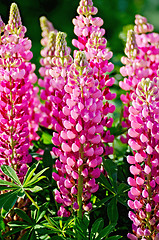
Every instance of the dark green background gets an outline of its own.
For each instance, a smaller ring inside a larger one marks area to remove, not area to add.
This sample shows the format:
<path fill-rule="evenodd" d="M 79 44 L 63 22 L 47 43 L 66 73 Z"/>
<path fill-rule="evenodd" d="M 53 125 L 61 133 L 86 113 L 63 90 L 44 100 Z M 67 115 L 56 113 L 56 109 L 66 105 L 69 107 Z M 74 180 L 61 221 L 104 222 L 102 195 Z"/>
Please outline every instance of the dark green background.
<path fill-rule="evenodd" d="M 40 42 L 41 36 L 41 32 L 39 24 L 39 17 L 45 15 L 53 24 L 56 29 L 67 33 L 67 37 L 68 45 L 72 47 L 71 43 L 71 39 L 75 37 L 73 31 L 73 27 L 72 20 L 77 14 L 76 10 L 79 3 L 79 0 L 16 0 L 15 2 L 18 4 L 20 11 L 23 24 L 27 27 L 27 31 L 26 35 L 32 40 L 32 49 L 34 56 L 32 62 L 36 63 L 38 69 L 39 65 L 39 54 L 41 47 Z M 155 31 L 159 31 L 159 0 L 94 0 L 94 6 L 97 7 L 99 11 L 97 15 L 104 19 L 104 26 L 103 26 L 106 30 L 106 37 L 108 41 L 108 45 L 116 57 L 119 54 L 123 54 L 124 45 L 121 39 L 119 39 L 119 34 L 122 30 L 124 25 L 133 24 L 135 14 L 141 14 L 147 17 L 149 22 L 155 25 Z M 0 0 L 0 14 L 4 22 L 7 23 L 8 19 L 9 9 L 12 1 L 8 0 Z"/>

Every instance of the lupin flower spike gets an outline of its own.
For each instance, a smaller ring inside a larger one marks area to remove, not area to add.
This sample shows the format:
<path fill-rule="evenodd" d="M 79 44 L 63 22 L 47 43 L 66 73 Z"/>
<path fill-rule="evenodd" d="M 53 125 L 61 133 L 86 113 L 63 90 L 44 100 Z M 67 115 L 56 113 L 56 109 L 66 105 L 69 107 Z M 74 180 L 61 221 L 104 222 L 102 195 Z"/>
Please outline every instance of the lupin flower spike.
<path fill-rule="evenodd" d="M 103 153 L 103 146 L 100 135 L 103 131 L 103 127 L 101 123 L 101 115 L 103 103 L 101 98 L 102 94 L 100 90 L 97 88 L 95 80 L 92 74 L 93 72 L 89 65 L 84 52 L 78 51 L 77 50 L 73 64 L 69 68 L 67 72 L 67 80 L 64 87 L 65 93 L 63 96 L 63 103 L 59 102 L 59 114 L 61 117 L 60 121 L 55 121 L 57 134 L 54 132 L 52 142 L 59 147 L 57 148 L 52 148 L 55 155 L 59 156 L 59 160 L 56 161 L 56 168 L 59 173 L 53 173 L 53 177 L 57 182 L 59 189 L 55 191 L 55 198 L 57 202 L 62 204 L 62 205 L 57 215 L 64 216 L 68 216 L 69 213 L 66 208 L 73 205 L 73 209 L 77 211 L 80 218 L 82 217 L 82 211 L 88 211 L 92 208 L 92 204 L 89 201 L 91 197 L 91 194 L 97 191 L 99 186 L 96 184 L 95 179 L 99 177 L 100 173 L 99 165 L 101 164 L 102 160 L 101 154 Z"/>
<path fill-rule="evenodd" d="M 131 127 L 128 132 L 130 138 L 128 142 L 133 151 L 133 156 L 128 156 L 127 159 L 128 163 L 131 164 L 130 171 L 133 176 L 128 178 L 128 182 L 131 188 L 128 194 L 130 199 L 128 202 L 129 207 L 133 210 L 129 212 L 129 217 L 133 222 L 132 229 L 133 227 L 133 234 L 128 233 L 128 238 L 132 240 L 143 239 L 158 239 L 159 224 L 158 226 L 159 218 L 159 159 L 159 139 L 158 135 L 159 123 L 159 117 L 157 113 L 159 109 L 159 78 L 155 78 L 151 80 L 147 78 L 142 80 L 138 84 L 136 90 L 132 95 L 132 105 L 129 109 L 130 114 L 129 119 L 131 123 Z"/>
<path fill-rule="evenodd" d="M 41 17 L 40 18 L 40 25 L 42 32 L 42 36 L 45 37 L 43 36 L 45 32 L 45 36 L 50 34 L 48 33 L 54 30 L 54 28 L 51 22 L 44 16 L 43 16 Z"/>
<path fill-rule="evenodd" d="M 135 37 L 135 34 L 133 30 L 128 30 L 127 37 L 127 41 L 125 50 L 125 54 L 129 57 L 127 58 L 132 58 L 132 59 L 136 58 L 136 57 L 139 52 Z"/>
<path fill-rule="evenodd" d="M 6 27 L 6 30 L 10 31 L 10 33 L 19 35 L 19 37 L 24 37 L 25 31 L 26 33 L 26 28 L 23 26 L 22 25 L 20 14 L 18 7 L 16 3 L 12 3 L 10 8 L 10 12 L 8 24 Z"/>
<path fill-rule="evenodd" d="M 136 90 L 137 85 L 141 80 L 143 78 L 148 78 L 152 79 L 157 76 L 157 72 L 159 65 L 158 57 L 159 53 L 159 34 L 152 32 L 153 28 L 151 24 L 147 23 L 147 19 L 139 15 L 136 15 L 134 30 L 134 33 L 132 30 L 128 31 L 128 34 L 126 46 L 125 53 L 128 57 L 122 56 L 121 61 L 125 66 L 121 67 L 120 71 L 124 78 L 124 80 L 118 83 L 123 90 L 127 91 L 126 95 L 122 94 L 121 97 L 122 102 L 125 104 L 124 107 L 122 126 L 127 129 L 130 127 L 130 123 L 128 119 L 129 113 L 128 108 L 131 104 L 132 99 L 131 98 L 132 93 Z M 125 137 L 121 136 L 121 140 L 123 143 L 127 143 L 129 137 L 128 135 Z"/>

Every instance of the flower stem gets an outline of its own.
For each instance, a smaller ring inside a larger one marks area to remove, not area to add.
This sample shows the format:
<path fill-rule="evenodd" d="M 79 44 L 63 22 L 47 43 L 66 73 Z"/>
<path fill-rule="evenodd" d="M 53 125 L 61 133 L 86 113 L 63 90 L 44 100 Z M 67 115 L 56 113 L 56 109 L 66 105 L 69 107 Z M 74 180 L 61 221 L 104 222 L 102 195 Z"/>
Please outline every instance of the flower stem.
<path fill-rule="evenodd" d="M 79 165 L 78 172 L 78 189 L 77 198 L 77 202 L 79 206 L 79 208 L 77 212 L 77 217 L 82 220 L 82 201 L 83 185 L 83 177 L 82 175 L 83 163 L 80 167 Z M 81 157 L 82 160 L 84 156 L 82 155 L 84 155 L 83 152 L 83 144 L 80 149 L 80 153 Z M 82 240 L 82 238 L 80 234 L 78 232 L 77 236 L 77 240 Z"/>
<path fill-rule="evenodd" d="M 82 200 L 83 186 L 83 176 L 81 175 L 83 166 L 82 164 L 78 169 L 78 187 L 77 200 L 79 207 L 78 212 L 77 210 L 77 214 L 78 218 L 82 219 Z"/>

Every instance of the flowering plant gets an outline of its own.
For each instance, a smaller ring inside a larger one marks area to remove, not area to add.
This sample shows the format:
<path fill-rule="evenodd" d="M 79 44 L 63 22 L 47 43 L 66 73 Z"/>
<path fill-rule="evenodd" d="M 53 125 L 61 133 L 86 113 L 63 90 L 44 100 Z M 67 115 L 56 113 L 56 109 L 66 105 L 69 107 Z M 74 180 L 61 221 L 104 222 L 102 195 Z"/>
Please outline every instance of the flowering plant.
<path fill-rule="evenodd" d="M 73 19 L 74 31 L 76 38 L 72 40 L 72 44 L 76 48 L 72 54 L 71 49 L 67 44 L 67 34 L 54 28 L 53 24 L 44 16 L 39 19 L 42 32 L 41 42 L 42 46 L 39 73 L 37 77 L 35 64 L 29 62 L 33 56 L 31 49 L 31 40 L 25 37 L 26 29 L 22 24 L 19 10 L 16 3 L 12 3 L 10 10 L 8 25 L 0 17 L 0 207 L 1 211 L 0 220 L 0 239 L 43 239 L 112 240 L 125 239 L 138 240 L 159 240 L 159 234 L 159 89 L 159 34 L 153 31 L 153 25 L 149 24 L 146 18 L 139 15 L 135 15 L 135 26 L 127 31 L 125 55 L 120 59 L 124 66 L 120 67 L 120 72 L 124 79 L 118 83 L 119 72 L 113 59 L 113 53 L 108 47 L 102 18 L 94 16 L 99 11 L 93 4 L 92 0 L 80 0 L 77 10 L 78 16 Z M 120 116 L 116 120 L 116 107 L 119 101 L 114 100 L 120 96 L 123 106 Z"/>

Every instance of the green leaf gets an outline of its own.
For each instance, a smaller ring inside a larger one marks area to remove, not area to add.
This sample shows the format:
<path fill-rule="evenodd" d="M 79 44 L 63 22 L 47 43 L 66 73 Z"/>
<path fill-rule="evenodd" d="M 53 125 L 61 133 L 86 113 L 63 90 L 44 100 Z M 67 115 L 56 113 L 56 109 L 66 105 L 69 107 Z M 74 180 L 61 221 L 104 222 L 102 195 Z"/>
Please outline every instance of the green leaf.
<path fill-rule="evenodd" d="M 28 231 L 22 236 L 21 240 L 28 240 L 30 236 L 30 231 Z"/>
<path fill-rule="evenodd" d="M 11 221 L 13 222 L 9 222 L 8 225 L 13 228 L 13 227 L 17 227 L 22 229 L 26 229 L 31 228 L 30 223 L 26 222 L 18 221 Z"/>
<path fill-rule="evenodd" d="M 2 217 L 0 215 L 0 231 L 4 231 L 5 229 L 5 224 Z"/>
<path fill-rule="evenodd" d="M 5 193 L 5 194 L 0 195 L 0 208 L 2 208 L 2 212 L 1 213 L 4 218 L 5 216 L 8 212 L 14 205 L 18 198 L 18 196 L 19 190 L 15 190 L 15 191 Z"/>
<path fill-rule="evenodd" d="M 103 174 L 104 173 L 101 173 L 99 178 L 98 179 L 99 182 L 104 185 L 106 189 L 107 189 L 111 192 L 114 193 L 114 190 L 107 179 Z"/>
<path fill-rule="evenodd" d="M 110 159 L 104 159 L 104 167 L 106 171 L 111 182 L 111 183 L 115 189 L 116 191 L 117 189 L 117 164 L 115 163 Z"/>
<path fill-rule="evenodd" d="M 32 187 L 28 188 L 30 187 L 27 188 L 26 186 L 25 190 L 28 190 L 32 192 L 37 192 L 42 190 L 43 189 L 39 186 L 34 186 Z"/>
<path fill-rule="evenodd" d="M 29 181 L 32 177 L 35 171 L 36 170 L 39 163 L 37 164 L 38 163 L 34 163 L 28 170 L 26 174 L 23 182 L 23 186 L 24 186 L 28 183 L 26 182 L 30 182 Z"/>
<path fill-rule="evenodd" d="M 115 196 L 113 199 L 112 197 L 112 199 L 109 203 L 107 208 L 107 212 L 110 223 L 115 223 L 116 225 L 118 218 L 118 213 L 117 204 L 117 200 Z"/>
<path fill-rule="evenodd" d="M 25 221 L 31 224 L 32 226 L 33 223 L 31 219 L 29 217 L 23 210 L 16 208 L 14 210 L 17 215 Z"/>
<path fill-rule="evenodd" d="M 90 240 L 92 240 L 96 239 L 97 236 L 98 238 L 99 233 L 104 226 L 104 220 L 102 218 L 98 218 L 94 223 L 91 229 L 90 238 Z"/>
<path fill-rule="evenodd" d="M 115 235 L 117 236 L 112 236 L 107 238 L 107 240 L 117 240 L 123 237 L 119 235 Z"/>
<path fill-rule="evenodd" d="M 34 230 L 33 228 L 30 238 L 30 240 L 37 240 L 35 239 L 39 240 L 39 236 L 38 239 L 36 235 Z"/>
<path fill-rule="evenodd" d="M 38 209 L 36 219 L 36 223 L 37 223 L 42 219 L 46 212 L 48 208 L 49 203 L 45 203 Z"/>
<path fill-rule="evenodd" d="M 50 144 L 52 144 L 52 135 L 48 134 L 50 133 L 44 132 L 43 131 L 42 137 L 43 143 L 47 145 Z"/>
<path fill-rule="evenodd" d="M 100 233 L 99 235 L 96 239 L 96 240 L 100 240 L 105 237 L 109 237 L 108 236 L 114 229 L 116 224 L 110 224 L 104 228 Z"/>
<path fill-rule="evenodd" d="M 8 236 L 12 236 L 11 235 L 21 231 L 23 229 L 21 228 L 16 228 L 12 230 L 11 229 L 8 233 L 7 231 L 4 235 L 3 234 L 4 238 Z M 8 222 L 8 224 L 9 224 L 9 223 Z"/>
<path fill-rule="evenodd" d="M 19 188 L 19 186 L 11 182 L 0 179 L 0 186 L 4 185 L 13 187 L 18 188 Z"/>
<path fill-rule="evenodd" d="M 110 132 L 112 136 L 113 134 L 115 138 L 122 135 L 123 133 L 127 132 L 127 128 L 123 128 L 119 123 L 117 126 L 113 127 L 110 128 Z"/>
<path fill-rule="evenodd" d="M 0 191 L 9 190 L 9 191 L 12 190 L 16 190 L 18 188 L 5 186 L 0 186 Z"/>
<path fill-rule="evenodd" d="M 14 169 L 7 165 L 2 165 L 1 168 L 2 172 L 9 177 L 19 185 L 21 186 L 21 183 L 17 175 L 16 176 L 16 171 L 15 173 Z"/>
<path fill-rule="evenodd" d="M 84 223 L 82 219 L 76 218 L 75 219 L 75 230 L 77 235 L 81 234 L 79 235 L 84 239 L 88 239 L 87 236 L 88 235 L 87 232 L 87 227 Z"/>
<path fill-rule="evenodd" d="M 86 212 L 83 216 L 83 221 L 87 228 L 89 226 L 90 220 L 90 215 Z"/>
<path fill-rule="evenodd" d="M 130 186 L 128 184 L 122 183 L 118 186 L 117 192 L 118 194 L 122 194 L 126 192 L 130 189 Z"/>
<path fill-rule="evenodd" d="M 30 181 L 26 183 L 22 186 L 24 187 L 27 187 L 33 184 L 34 184 L 35 180 L 37 182 L 44 178 L 46 178 L 46 176 L 40 176 L 49 168 L 44 168 L 46 169 L 41 170 L 39 173 L 35 174 L 33 178 L 30 179 L 32 180 L 28 180 Z"/>
<path fill-rule="evenodd" d="M 98 208 L 102 207 L 105 203 L 111 199 L 114 195 L 111 194 L 111 195 L 101 200 L 96 202 L 96 204 L 93 208 L 91 212 L 97 209 Z"/>

